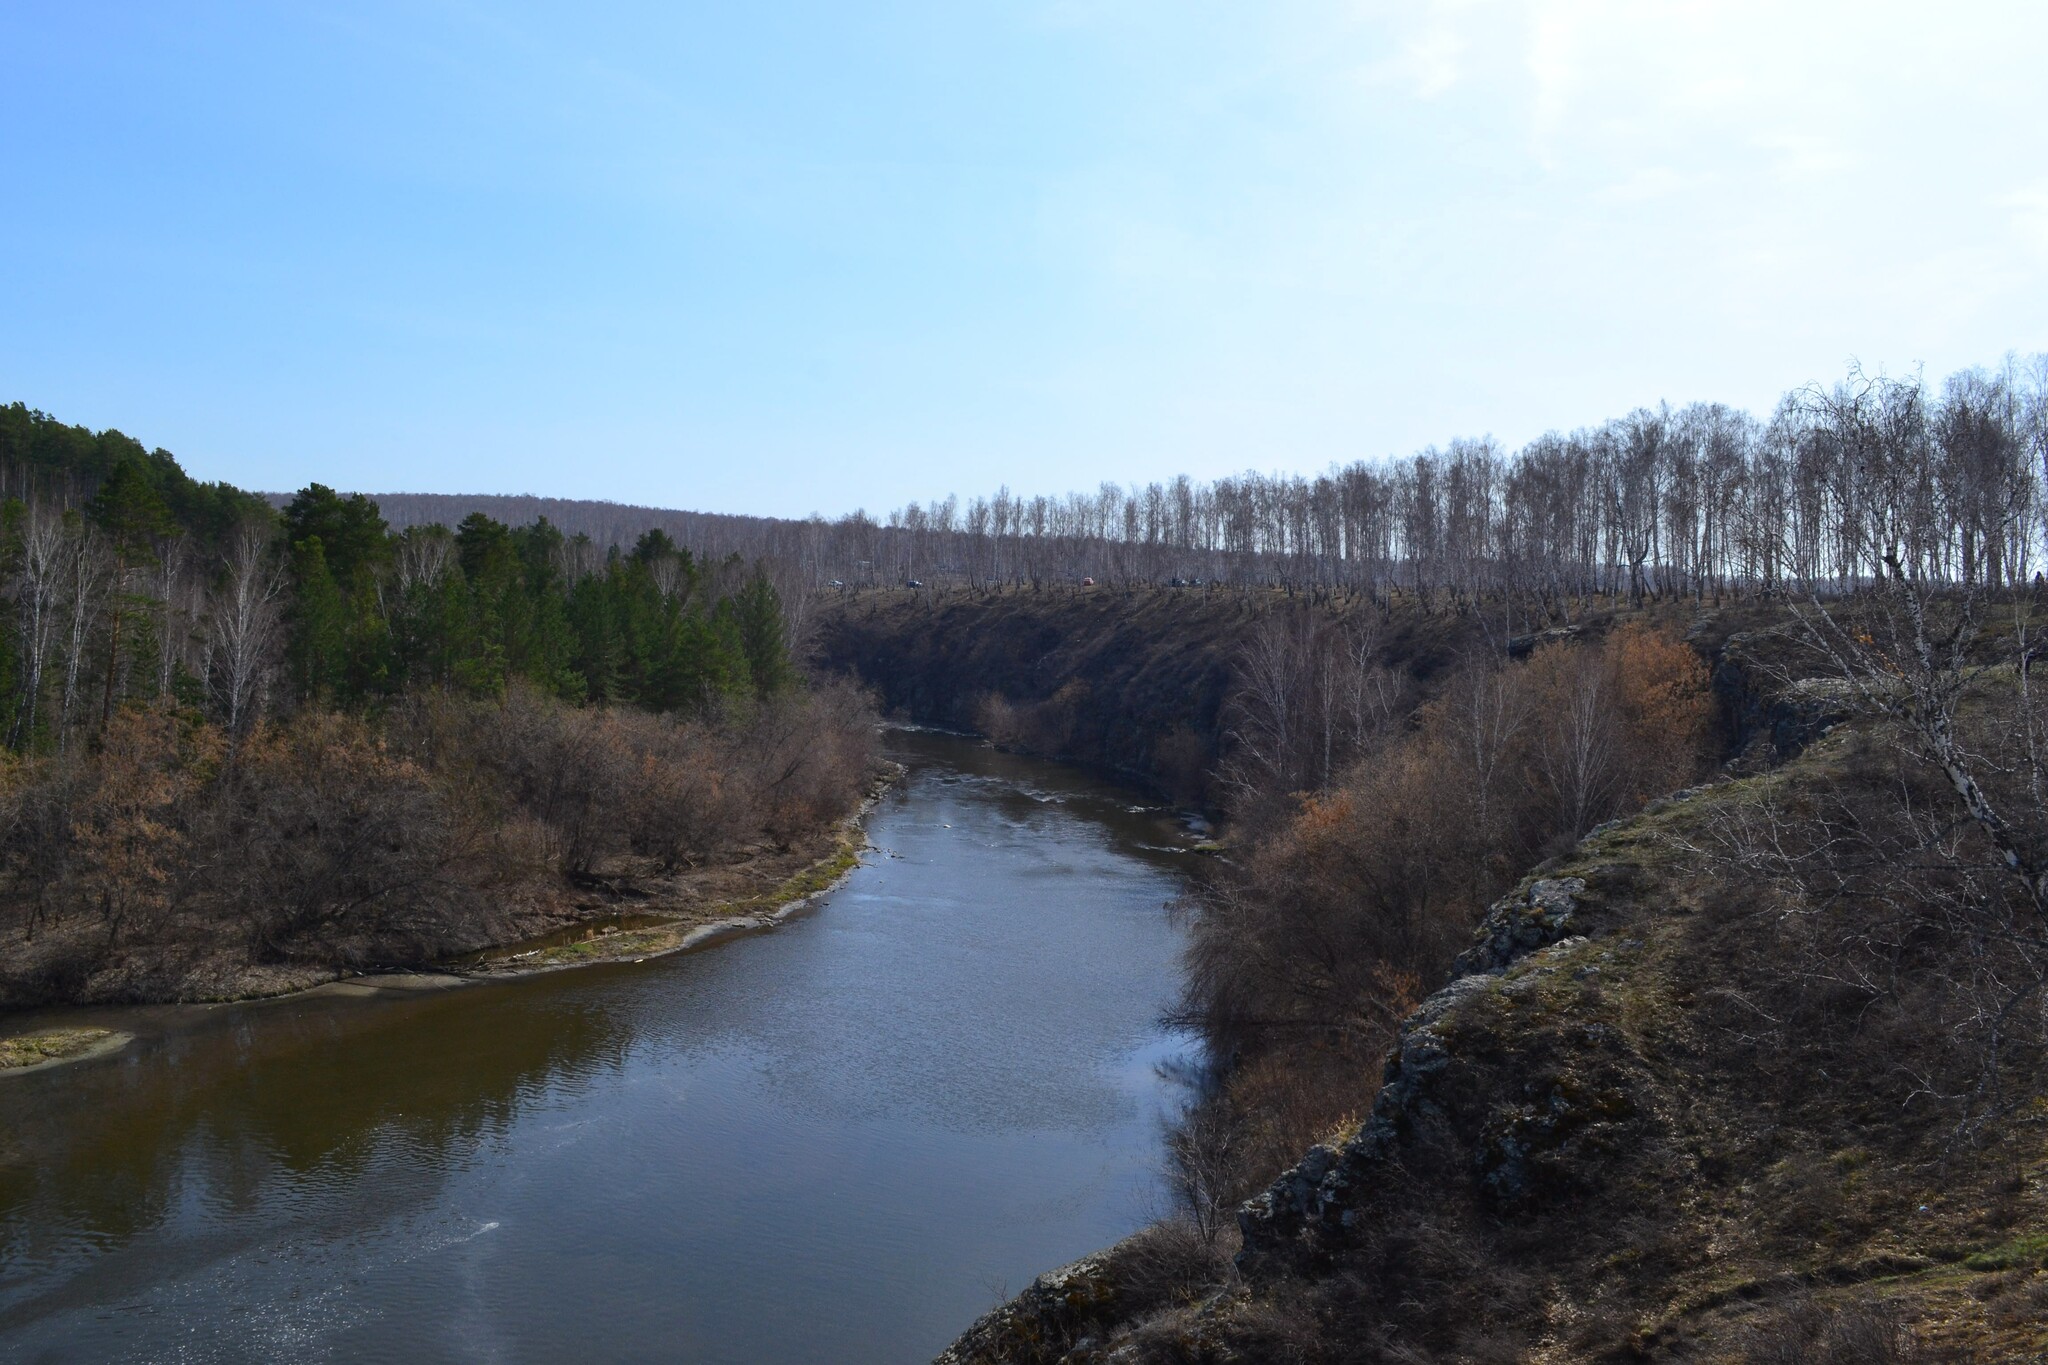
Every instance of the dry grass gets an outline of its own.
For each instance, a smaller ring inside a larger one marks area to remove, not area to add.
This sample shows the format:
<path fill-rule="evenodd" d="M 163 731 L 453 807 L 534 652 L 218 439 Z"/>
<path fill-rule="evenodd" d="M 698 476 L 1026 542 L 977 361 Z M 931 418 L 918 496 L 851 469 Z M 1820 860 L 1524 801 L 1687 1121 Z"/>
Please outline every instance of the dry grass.
<path fill-rule="evenodd" d="M 122 1036 L 109 1029 L 89 1027 L 47 1029 L 7 1038 L 0 1038 L 0 1071 L 71 1059 L 95 1050 Z"/>
<path fill-rule="evenodd" d="M 777 912 L 833 888 L 858 865 L 863 846 L 849 826 L 829 841 L 829 853 L 803 861 L 815 848 L 767 854 L 696 874 L 685 872 L 636 884 L 649 898 L 639 904 L 633 918 L 660 915 L 665 923 L 627 927 L 594 924 L 581 939 L 534 949 L 515 945 L 483 954 L 470 969 L 490 973 L 514 973 L 659 956 L 680 950 L 695 931 L 711 926 L 768 926 Z M 726 898 L 700 895 L 712 877 L 729 889 L 736 877 L 763 884 L 765 889 Z M 687 908 L 668 908 L 687 899 Z M 793 873 L 786 870 L 793 863 L 800 864 Z"/>

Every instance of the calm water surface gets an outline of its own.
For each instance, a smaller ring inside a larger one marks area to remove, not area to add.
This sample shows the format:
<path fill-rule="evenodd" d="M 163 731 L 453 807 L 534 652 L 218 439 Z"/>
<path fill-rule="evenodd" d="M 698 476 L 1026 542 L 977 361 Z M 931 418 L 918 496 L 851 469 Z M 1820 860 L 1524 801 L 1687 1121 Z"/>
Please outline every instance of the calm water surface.
<path fill-rule="evenodd" d="M 1154 1023 L 1173 995 L 1177 937 L 1161 908 L 1180 885 L 1172 820 L 1086 778 L 942 736 L 899 734 L 890 743 L 913 773 L 870 818 L 867 863 L 811 916 L 705 953 L 391 1000 L 301 999 L 253 1006 L 128 1012 L 108 1017 L 141 1037 L 119 1057 L 0 1081 L 0 1360 L 168 1360 L 891 1362 L 927 1359 L 1007 1288 L 1122 1235 L 1159 1211 L 1159 1123 L 1180 1098 L 1158 1069 L 1188 1046 Z"/>

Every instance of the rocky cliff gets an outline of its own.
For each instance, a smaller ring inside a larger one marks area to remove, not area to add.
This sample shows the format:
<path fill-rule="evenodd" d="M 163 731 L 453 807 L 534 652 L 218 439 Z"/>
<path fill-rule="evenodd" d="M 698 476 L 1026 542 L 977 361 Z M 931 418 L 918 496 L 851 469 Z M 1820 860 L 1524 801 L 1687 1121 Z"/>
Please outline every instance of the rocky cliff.
<path fill-rule="evenodd" d="M 1870 906 L 1820 903 L 1767 875 L 1755 841 L 1831 794 L 1881 785 L 1887 749 L 1877 738 L 1844 726 L 1778 770 L 1697 789 L 1596 834 L 1491 907 L 1451 979 L 1406 1020 L 1368 1116 L 1314 1148 L 1241 1211 L 1233 1269 L 1164 1295 L 1121 1247 L 1047 1277 L 960 1340 L 948 1365 L 1004 1361 L 2048 1361 L 2048 1148 L 2038 1101 L 1969 1134 L 1927 1091 L 1945 1065 L 1931 977 L 1899 989 L 1850 970 L 1882 916 Z M 1901 944 L 1890 962 L 1905 977 L 1944 970 Z"/>

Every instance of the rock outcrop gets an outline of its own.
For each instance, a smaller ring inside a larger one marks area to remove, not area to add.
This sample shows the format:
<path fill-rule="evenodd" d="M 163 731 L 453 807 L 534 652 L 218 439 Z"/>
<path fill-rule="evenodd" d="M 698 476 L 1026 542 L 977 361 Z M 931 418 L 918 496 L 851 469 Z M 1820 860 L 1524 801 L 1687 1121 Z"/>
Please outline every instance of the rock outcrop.
<path fill-rule="evenodd" d="M 1794 675 L 1811 668 L 1813 659 L 1793 653 L 1789 658 L 1783 639 L 1742 632 L 1728 636 L 1713 659 L 1712 686 L 1724 710 L 1731 752 L 1745 757 L 1744 767 L 1758 770 L 1793 758 L 1853 713 L 1848 686 L 1841 678 Z"/>
<path fill-rule="evenodd" d="M 1568 935 L 1587 883 L 1580 877 L 1537 880 L 1492 904 L 1475 933 L 1473 946 L 1455 959 L 1453 978 L 1481 974 L 1498 974 L 1515 961 Z"/>

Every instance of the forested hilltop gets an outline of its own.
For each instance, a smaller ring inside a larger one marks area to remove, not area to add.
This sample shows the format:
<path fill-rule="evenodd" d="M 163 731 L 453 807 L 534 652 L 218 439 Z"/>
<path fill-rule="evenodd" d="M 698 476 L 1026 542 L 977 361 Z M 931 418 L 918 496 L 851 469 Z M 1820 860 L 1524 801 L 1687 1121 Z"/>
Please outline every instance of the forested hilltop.
<path fill-rule="evenodd" d="M 604 548 L 658 529 L 704 558 L 766 563 L 790 612 L 803 616 L 816 589 L 917 585 L 927 591 L 1073 587 L 1088 578 L 1104 586 L 1278 587 L 1289 591 L 1434 594 L 1449 602 L 1516 596 L 1561 617 L 1589 598 L 1739 597 L 1846 588 L 1876 573 L 1888 537 L 1928 572 L 1957 580 L 2023 583 L 2040 567 L 2044 455 L 2048 453 L 2048 357 L 2033 356 L 1960 372 L 1938 383 L 1861 372 L 1789 391 L 1765 418 L 1716 402 L 1653 406 L 1511 449 L 1490 438 L 1459 439 L 1400 458 L 1361 460 L 1314 475 L 1245 473 L 1204 483 L 1190 478 L 1065 493 L 939 497 L 884 513 L 778 519 L 535 497 L 374 494 L 391 526 L 457 522 L 474 511 L 519 524 L 541 517 Z M 1874 527 L 1865 514 L 1875 505 L 1893 509 L 1895 525 Z"/>
<path fill-rule="evenodd" d="M 855 803 L 872 767 L 872 723 L 856 696 L 801 684 L 776 589 L 758 565 L 704 562 L 657 531 L 605 548 L 539 521 L 515 529 L 483 515 L 393 533 L 371 501 L 312 484 L 284 504 L 189 478 L 172 456 L 114 432 L 90 433 L 17 404 L 0 411 L 0 553 L 15 628 L 0 635 L 0 734 L 5 734 L 0 929 L 15 944 L 0 964 L 0 1005 L 50 1000 L 174 998 L 286 986 L 346 967 L 425 963 L 598 908 L 624 877 L 663 884 L 763 846 L 762 876 L 780 875 Z"/>

